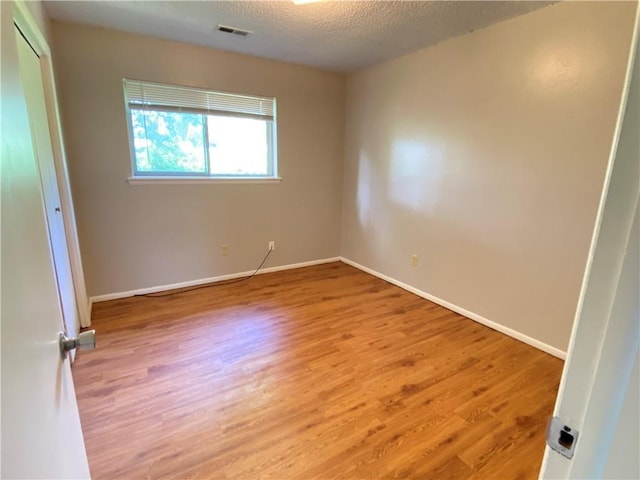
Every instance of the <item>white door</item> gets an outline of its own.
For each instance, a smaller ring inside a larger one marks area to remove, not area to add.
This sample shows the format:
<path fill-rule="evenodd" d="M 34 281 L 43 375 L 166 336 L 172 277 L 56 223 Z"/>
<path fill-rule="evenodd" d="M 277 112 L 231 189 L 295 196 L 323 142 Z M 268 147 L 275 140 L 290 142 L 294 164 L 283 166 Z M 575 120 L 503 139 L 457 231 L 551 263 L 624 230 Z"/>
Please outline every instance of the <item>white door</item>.
<path fill-rule="evenodd" d="M 13 24 L 13 1 L 0 3 L 1 97 L 1 161 L 2 165 L 1 188 L 1 312 L 2 316 L 1 357 L 1 478 L 55 479 L 90 478 L 69 362 L 63 361 L 59 353 L 58 334 L 62 329 L 62 315 L 49 239 L 40 174 L 33 146 L 22 85 L 20 81 L 17 44 Z"/>
<path fill-rule="evenodd" d="M 20 73 L 25 93 L 25 97 L 30 126 L 33 138 L 34 151 L 38 162 L 44 198 L 44 202 L 49 234 L 57 280 L 59 293 L 66 330 L 69 336 L 74 336 L 79 332 L 80 324 L 79 313 L 77 307 L 67 241 L 62 214 L 60 197 L 54 163 L 53 151 L 47 115 L 40 60 L 20 31 L 16 31 Z"/>
<path fill-rule="evenodd" d="M 608 180 L 602 200 L 588 266 L 554 414 L 570 427 L 578 431 L 573 459 L 569 459 L 547 448 L 541 471 L 541 478 L 629 478 L 640 478 L 639 416 L 637 367 L 640 336 L 640 225 L 640 135 L 640 60 L 638 56 L 638 17 L 636 17 L 636 32 L 628 77 L 628 97 L 623 99 L 621 107 L 622 120 L 614 145 L 614 158 L 609 170 Z"/>

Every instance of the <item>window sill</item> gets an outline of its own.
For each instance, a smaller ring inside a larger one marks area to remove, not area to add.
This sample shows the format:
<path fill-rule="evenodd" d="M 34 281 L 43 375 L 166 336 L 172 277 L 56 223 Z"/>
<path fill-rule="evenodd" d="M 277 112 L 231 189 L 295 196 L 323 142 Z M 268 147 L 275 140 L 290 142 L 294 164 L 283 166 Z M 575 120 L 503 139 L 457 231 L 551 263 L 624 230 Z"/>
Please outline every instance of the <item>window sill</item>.
<path fill-rule="evenodd" d="M 190 184 L 259 184 L 280 183 L 283 179 L 279 177 L 201 177 L 143 176 L 136 177 L 128 177 L 127 182 L 132 185 L 150 185 L 148 184 L 163 185 Z"/>

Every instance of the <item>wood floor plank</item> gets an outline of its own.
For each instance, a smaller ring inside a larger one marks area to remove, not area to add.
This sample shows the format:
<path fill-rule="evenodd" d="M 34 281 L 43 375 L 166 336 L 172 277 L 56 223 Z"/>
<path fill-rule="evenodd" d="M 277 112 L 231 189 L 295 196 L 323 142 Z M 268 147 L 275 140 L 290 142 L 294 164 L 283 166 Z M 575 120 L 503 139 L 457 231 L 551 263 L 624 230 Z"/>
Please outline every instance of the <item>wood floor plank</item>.
<path fill-rule="evenodd" d="M 97 331 L 98 350 L 80 353 L 73 367 L 80 412 L 93 479 L 176 478 L 248 479 L 413 478 L 535 478 L 544 452 L 544 425 L 552 410 L 563 364 L 559 360 L 349 266 L 335 263 L 257 276 L 248 281 L 202 289 L 157 298 L 137 297 L 94 304 L 93 325 Z"/>

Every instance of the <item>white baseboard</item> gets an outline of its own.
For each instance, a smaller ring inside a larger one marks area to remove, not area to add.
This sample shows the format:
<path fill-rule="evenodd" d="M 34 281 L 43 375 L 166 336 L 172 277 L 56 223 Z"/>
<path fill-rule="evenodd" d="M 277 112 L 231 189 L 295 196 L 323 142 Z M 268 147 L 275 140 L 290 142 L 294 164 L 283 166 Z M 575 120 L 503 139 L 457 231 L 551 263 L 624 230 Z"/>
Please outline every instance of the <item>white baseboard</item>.
<path fill-rule="evenodd" d="M 253 271 L 240 272 L 178 283 L 162 285 L 139 289 L 94 296 L 90 298 L 91 305 L 95 303 L 141 295 L 195 286 L 249 276 L 255 272 Z M 293 269 L 322 264 L 340 261 L 340 257 L 329 258 L 316 260 L 292 264 L 265 268 L 258 271 L 257 275 Z"/>
<path fill-rule="evenodd" d="M 536 348 L 560 359 L 566 359 L 566 352 L 505 326 L 490 320 L 444 300 L 434 296 L 405 283 L 366 267 L 344 257 L 339 258 L 345 263 L 399 287 L 421 297 L 493 329 Z"/>
<path fill-rule="evenodd" d="M 257 274 L 263 274 L 340 261 L 381 279 L 477 322 L 563 360 L 566 358 L 566 352 L 474 313 L 416 288 L 412 286 L 364 266 L 344 257 L 328 258 L 261 269 Z M 95 303 L 170 290 L 195 286 L 239 278 L 251 275 L 253 271 L 242 272 L 177 283 L 95 296 L 90 298 L 90 313 L 93 303 Z"/>

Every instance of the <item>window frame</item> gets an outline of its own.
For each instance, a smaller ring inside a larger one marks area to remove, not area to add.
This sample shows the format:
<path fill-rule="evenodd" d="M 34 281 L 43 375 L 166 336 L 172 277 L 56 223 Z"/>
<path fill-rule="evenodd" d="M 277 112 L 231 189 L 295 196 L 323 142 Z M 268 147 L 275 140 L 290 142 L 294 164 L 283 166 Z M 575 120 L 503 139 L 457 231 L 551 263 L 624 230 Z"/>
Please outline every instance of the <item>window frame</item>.
<path fill-rule="evenodd" d="M 126 81 L 138 82 L 190 90 L 210 92 L 218 94 L 239 95 L 248 97 L 261 98 L 256 96 L 245 94 L 239 94 L 195 87 L 157 83 L 123 78 L 123 95 L 129 144 L 131 168 L 131 176 L 126 180 L 131 184 L 156 183 L 162 184 L 179 183 L 268 183 L 279 182 L 283 180 L 278 175 L 277 150 L 276 98 L 273 97 L 273 118 L 239 114 L 214 110 L 208 111 L 204 110 L 166 106 L 136 107 L 131 105 L 127 96 Z M 142 171 L 137 168 L 137 163 L 131 110 L 200 114 L 203 118 L 203 145 L 205 161 L 205 172 L 168 171 Z M 208 122 L 207 116 L 230 118 L 253 118 L 266 122 L 267 160 L 267 173 L 263 175 L 223 174 L 211 174 Z"/>

